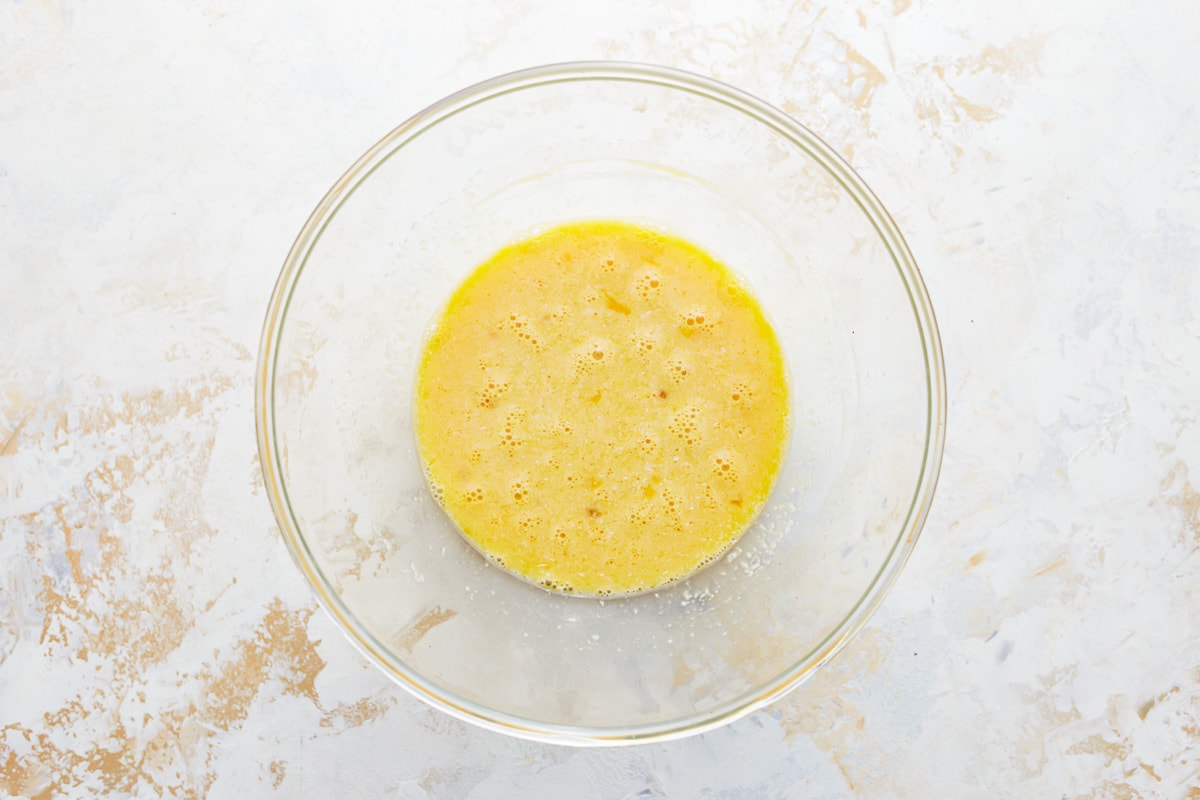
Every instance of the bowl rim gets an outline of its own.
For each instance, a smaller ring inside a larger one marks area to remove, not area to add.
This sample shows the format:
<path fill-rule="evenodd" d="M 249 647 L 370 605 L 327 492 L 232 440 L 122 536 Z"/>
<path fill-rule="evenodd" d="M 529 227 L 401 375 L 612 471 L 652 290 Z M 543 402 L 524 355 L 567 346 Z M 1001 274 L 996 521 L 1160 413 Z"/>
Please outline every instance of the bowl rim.
<path fill-rule="evenodd" d="M 430 105 L 393 129 L 362 155 L 331 187 L 310 215 L 291 247 L 272 291 L 260 338 L 255 377 L 255 410 L 259 460 L 264 483 L 276 521 L 291 556 L 316 594 L 319 602 L 355 646 L 393 680 L 425 702 L 457 718 L 497 732 L 548 743 L 575 745 L 617 745 L 671 740 L 706 731 L 752 713 L 800 685 L 845 646 L 866 624 L 895 582 L 913 550 L 928 515 L 938 479 L 944 446 L 947 402 L 942 347 L 933 308 L 918 267 L 898 227 L 870 188 L 832 147 L 790 116 L 752 95 L 711 78 L 665 66 L 619 61 L 581 61 L 545 65 L 503 74 L 469 86 Z M 337 595 L 309 549 L 290 506 L 275 429 L 274 393 L 279 341 L 287 315 L 288 306 L 309 254 L 327 225 L 358 186 L 406 144 L 448 118 L 479 103 L 523 89 L 580 81 L 616 81 L 644 83 L 684 91 L 724 104 L 769 127 L 813 158 L 855 200 L 888 250 L 908 294 L 922 344 L 927 392 L 925 445 L 919 480 L 896 539 L 864 594 L 823 640 L 786 670 L 760 686 L 711 709 L 648 725 L 595 728 L 544 723 L 497 711 L 455 695 L 407 668 L 359 622 Z"/>

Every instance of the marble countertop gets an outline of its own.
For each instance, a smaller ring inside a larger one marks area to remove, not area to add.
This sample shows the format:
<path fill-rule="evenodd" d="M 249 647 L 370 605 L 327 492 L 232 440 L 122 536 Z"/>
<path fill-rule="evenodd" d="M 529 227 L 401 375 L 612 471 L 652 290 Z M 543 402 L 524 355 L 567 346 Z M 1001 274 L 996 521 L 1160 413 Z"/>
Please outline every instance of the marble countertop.
<path fill-rule="evenodd" d="M 0 5 L 0 658 L 0 796 L 32 797 L 765 798 L 1200 798 L 1200 107 L 1199 7 L 1185 2 L 950 3 L 916 0 L 736 3 L 608 0 L 348 4 L 26 0 Z M 602 750 L 543 746 L 483 731 L 425 707 L 367 663 L 319 608 L 281 542 L 261 482 L 254 439 L 253 362 L 266 302 L 292 238 L 325 190 L 377 138 L 429 102 L 484 77 L 535 64 L 593 58 L 659 62 L 723 79 L 776 104 L 836 145 L 891 209 L 920 264 L 942 327 L 950 402 L 947 443 L 939 490 L 915 556 L 865 631 L 809 682 L 768 708 L 708 734 L 671 743 Z"/>

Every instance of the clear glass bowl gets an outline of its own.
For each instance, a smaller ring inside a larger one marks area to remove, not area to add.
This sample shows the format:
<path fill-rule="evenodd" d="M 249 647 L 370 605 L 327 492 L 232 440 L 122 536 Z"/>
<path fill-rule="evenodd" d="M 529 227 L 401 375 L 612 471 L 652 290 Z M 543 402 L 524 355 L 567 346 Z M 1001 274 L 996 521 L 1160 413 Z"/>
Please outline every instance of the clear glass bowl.
<path fill-rule="evenodd" d="M 293 244 L 271 299 L 260 349 L 256 394 L 259 448 L 265 482 L 285 541 L 324 606 L 359 648 L 388 675 L 436 707 L 494 730 L 557 743 L 619 744 L 676 737 L 704 730 L 757 709 L 803 681 L 861 628 L 901 571 L 926 517 L 938 474 L 945 423 L 944 367 L 934 316 L 915 263 L 893 221 L 863 182 L 829 146 L 781 112 L 737 90 L 704 78 L 654 66 L 582 62 L 538 68 L 496 78 L 448 97 L 396 128 L 354 164 L 322 200 Z M 784 346 L 793 392 L 791 445 L 775 490 L 759 518 L 724 559 L 664 591 L 608 601 L 551 594 L 493 567 L 459 535 L 426 489 L 412 431 L 413 382 L 423 335 L 458 282 L 497 248 L 542 226 L 579 219 L 620 219 L 663 228 L 692 241 L 735 270 L 757 292 Z"/>

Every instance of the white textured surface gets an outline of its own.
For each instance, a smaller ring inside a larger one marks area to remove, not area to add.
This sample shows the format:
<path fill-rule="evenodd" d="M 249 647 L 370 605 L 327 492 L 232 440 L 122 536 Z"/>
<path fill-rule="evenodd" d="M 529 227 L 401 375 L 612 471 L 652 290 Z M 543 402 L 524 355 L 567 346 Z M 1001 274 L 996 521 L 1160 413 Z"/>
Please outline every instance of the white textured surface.
<path fill-rule="evenodd" d="M 0 791 L 19 796 L 713 797 L 1200 797 L 1200 96 L 1195 93 L 1200 12 L 1189 2 L 949 4 L 938 2 L 763 3 L 742 11 L 727 3 L 517 2 L 450 2 L 435 10 L 389 4 L 10 3 L 0 6 L 0 654 Z M 863 634 L 813 680 L 770 708 L 712 733 L 680 742 L 605 751 L 545 747 L 482 732 L 427 709 L 369 667 L 320 612 L 280 542 L 257 473 L 252 410 L 253 357 L 266 300 L 292 238 L 325 189 L 377 138 L 420 107 L 470 82 L 518 67 L 584 57 L 654 61 L 715 76 L 778 104 L 841 149 L 894 214 L 922 267 L 943 330 L 951 405 L 943 479 L 922 539 L 901 581 Z"/>

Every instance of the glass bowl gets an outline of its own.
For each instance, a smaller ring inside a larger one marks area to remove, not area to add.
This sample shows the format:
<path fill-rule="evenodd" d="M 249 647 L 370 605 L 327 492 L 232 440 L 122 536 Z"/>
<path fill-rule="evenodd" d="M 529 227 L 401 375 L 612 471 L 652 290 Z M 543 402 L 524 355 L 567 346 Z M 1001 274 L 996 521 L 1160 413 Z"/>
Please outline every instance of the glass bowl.
<path fill-rule="evenodd" d="M 327 611 L 367 657 L 412 693 L 457 717 L 509 734 L 558 743 L 613 744 L 659 740 L 699 732 L 757 709 L 805 680 L 860 629 L 899 575 L 926 517 L 939 470 L 945 423 L 944 369 L 934 315 L 913 258 L 894 223 L 864 183 L 831 148 L 786 115 L 747 94 L 708 79 L 656 66 L 579 62 L 533 69 L 486 81 L 440 101 L 395 129 L 354 164 L 316 207 L 288 255 L 269 305 L 259 355 L 256 390 L 258 442 L 265 484 L 288 547 Z M 608 601 L 555 594 L 517 579 L 487 561 L 462 538 L 428 492 L 415 446 L 412 419 L 413 383 L 424 335 L 458 283 L 495 250 L 544 226 L 587 219 L 631 221 L 677 233 L 728 265 L 756 292 L 783 345 L 791 386 L 791 443 L 774 490 L 758 519 L 726 556 L 693 577 L 661 591 Z"/>

